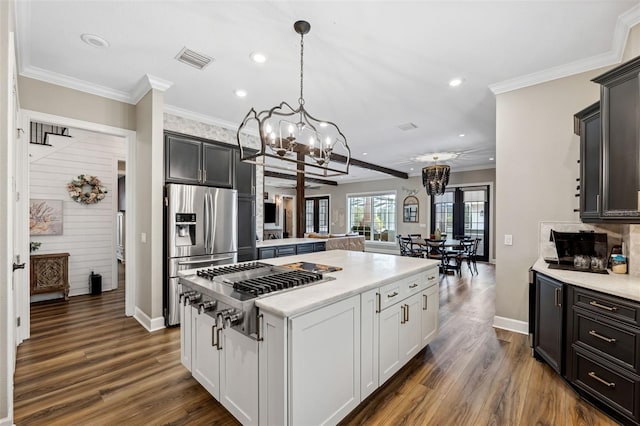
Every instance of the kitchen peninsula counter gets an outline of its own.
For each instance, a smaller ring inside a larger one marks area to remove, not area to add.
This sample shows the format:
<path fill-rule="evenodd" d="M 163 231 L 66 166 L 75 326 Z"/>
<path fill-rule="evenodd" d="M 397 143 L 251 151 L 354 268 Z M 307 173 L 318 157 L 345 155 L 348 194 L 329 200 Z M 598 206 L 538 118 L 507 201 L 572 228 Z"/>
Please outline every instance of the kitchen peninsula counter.
<path fill-rule="evenodd" d="M 328 273 L 327 276 L 335 278 L 335 280 L 256 300 L 256 306 L 263 310 L 282 317 L 291 317 L 366 291 L 436 267 L 440 262 L 436 260 L 343 250 L 331 250 L 322 252 L 264 260 L 261 261 L 274 265 L 282 265 L 303 261 L 343 268 L 342 270 Z"/>
<path fill-rule="evenodd" d="M 626 274 L 616 274 L 609 271 L 609 274 L 603 274 L 575 271 L 552 269 L 549 268 L 547 263 L 542 259 L 538 259 L 533 267 L 535 271 L 568 284 L 597 291 L 608 294 L 625 298 L 631 300 L 640 301 L 640 278 Z"/>
<path fill-rule="evenodd" d="M 324 242 L 328 239 L 308 238 L 280 238 L 278 239 L 272 239 L 260 241 L 256 243 L 256 248 L 275 247 L 289 245 L 307 244 L 311 243 Z"/>

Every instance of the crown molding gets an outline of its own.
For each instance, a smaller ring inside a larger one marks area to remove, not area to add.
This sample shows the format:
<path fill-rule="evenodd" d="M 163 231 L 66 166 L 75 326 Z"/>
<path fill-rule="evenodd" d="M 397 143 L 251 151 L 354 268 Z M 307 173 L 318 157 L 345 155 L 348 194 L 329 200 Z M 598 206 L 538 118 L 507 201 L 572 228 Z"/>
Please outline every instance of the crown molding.
<path fill-rule="evenodd" d="M 163 112 L 176 116 L 188 119 L 202 123 L 216 126 L 235 131 L 237 131 L 239 124 L 211 116 L 184 109 L 173 105 L 165 104 Z"/>
<path fill-rule="evenodd" d="M 149 90 L 158 90 L 163 92 L 170 88 L 174 83 L 149 74 L 145 74 L 138 82 L 132 91 L 130 95 L 130 99 L 129 103 L 136 104 L 144 97 Z"/>
<path fill-rule="evenodd" d="M 628 37 L 631 28 L 640 22 L 640 3 L 619 16 L 616 22 L 616 26 L 614 30 L 611 49 L 607 52 L 587 58 L 547 69 L 489 85 L 489 89 L 496 95 L 565 77 L 620 63 L 622 60 Z"/>
<path fill-rule="evenodd" d="M 76 90 L 107 98 L 126 103 L 131 103 L 131 95 L 127 92 L 114 89 L 92 83 L 65 75 L 46 70 L 33 66 L 28 66 L 20 72 L 22 76 L 35 79 Z"/>

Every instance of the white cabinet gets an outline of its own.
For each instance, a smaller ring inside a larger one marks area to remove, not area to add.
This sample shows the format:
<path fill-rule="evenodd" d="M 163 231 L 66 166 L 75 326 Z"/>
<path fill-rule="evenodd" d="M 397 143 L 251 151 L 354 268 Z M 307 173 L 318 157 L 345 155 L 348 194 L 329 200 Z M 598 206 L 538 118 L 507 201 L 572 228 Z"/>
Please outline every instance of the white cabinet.
<path fill-rule="evenodd" d="M 357 295 L 291 319 L 289 323 L 290 334 L 289 347 L 289 425 L 312 425 L 335 424 L 343 418 L 360 403 L 360 296 Z"/>
<path fill-rule="evenodd" d="M 194 307 L 187 307 L 191 314 L 190 326 L 192 330 L 192 344 L 191 367 L 192 376 L 237 419 L 244 425 L 257 425 L 259 413 L 258 406 L 258 345 L 256 341 L 231 328 L 218 328 L 214 318 L 206 313 L 200 314 Z"/>
<path fill-rule="evenodd" d="M 231 328 L 227 328 L 222 331 L 220 338 L 220 403 L 244 425 L 257 425 L 259 413 L 258 406 L 258 346 L 256 341 Z"/>
<path fill-rule="evenodd" d="M 260 423 L 264 425 L 286 425 L 287 401 L 287 365 L 288 361 L 287 336 L 284 318 L 267 313 L 259 313 L 259 323 L 259 411 Z"/>
<path fill-rule="evenodd" d="M 422 309 L 421 313 L 422 327 L 422 345 L 423 347 L 430 343 L 437 334 L 438 330 L 439 295 L 438 291 L 440 286 L 436 285 L 430 287 L 422 292 Z"/>
<path fill-rule="evenodd" d="M 378 377 L 379 333 L 378 308 L 379 294 L 378 289 L 374 289 L 361 294 L 361 364 L 360 368 L 361 376 L 361 399 L 363 400 L 379 387 Z"/>
<path fill-rule="evenodd" d="M 384 310 L 379 315 L 379 382 L 381 386 L 386 381 L 401 368 L 400 337 L 400 328 L 404 310 L 402 304 L 396 304 Z"/>
<path fill-rule="evenodd" d="M 220 389 L 219 385 L 220 377 L 220 356 L 218 348 L 215 341 L 217 332 L 214 318 L 206 314 L 199 314 L 196 308 L 191 308 L 192 312 L 193 345 L 192 362 L 192 375 L 211 395 L 218 400 L 220 399 Z"/>
<path fill-rule="evenodd" d="M 181 331 L 180 336 L 181 358 L 181 362 L 188 371 L 192 371 L 192 327 L 191 320 L 192 316 L 191 312 L 192 308 L 191 305 L 183 306 L 185 305 L 180 301 L 179 308 L 180 323 Z"/>
<path fill-rule="evenodd" d="M 400 348 L 401 364 L 403 365 L 419 352 L 423 347 L 421 343 L 421 294 L 416 294 L 401 303 L 401 305 L 404 309 L 404 317 L 400 324 Z"/>

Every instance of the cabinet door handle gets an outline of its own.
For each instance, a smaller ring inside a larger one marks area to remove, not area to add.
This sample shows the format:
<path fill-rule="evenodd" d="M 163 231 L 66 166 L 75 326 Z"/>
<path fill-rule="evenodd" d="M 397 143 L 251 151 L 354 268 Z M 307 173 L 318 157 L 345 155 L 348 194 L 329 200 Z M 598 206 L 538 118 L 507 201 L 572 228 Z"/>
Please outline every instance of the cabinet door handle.
<path fill-rule="evenodd" d="M 212 338 L 211 345 L 212 347 L 217 346 L 216 339 L 216 326 L 214 325 L 213 324 L 211 328 L 212 332 Z"/>
<path fill-rule="evenodd" d="M 198 176 L 197 180 L 200 181 L 202 181 L 202 170 L 200 169 L 198 169 Z"/>
<path fill-rule="evenodd" d="M 256 323 L 257 337 L 257 341 L 262 341 L 264 340 L 262 330 L 263 325 L 264 321 L 264 316 L 263 314 L 259 314 L 256 318 L 257 324 Z"/>
<path fill-rule="evenodd" d="M 387 297 L 390 298 L 396 297 L 399 294 L 396 292 L 391 293 L 393 294 L 388 294 Z"/>
<path fill-rule="evenodd" d="M 598 333 L 594 330 L 590 330 L 589 332 L 589 336 L 590 335 L 605 341 L 609 343 L 615 343 L 617 339 L 613 338 L 609 338 Z"/>
<path fill-rule="evenodd" d="M 430 276 L 432 277 L 428 277 L 428 281 L 431 281 L 435 279 L 437 277 L 433 276 Z"/>
<path fill-rule="evenodd" d="M 207 174 L 206 170 L 203 170 L 203 177 L 202 181 L 205 182 L 207 179 Z"/>
<path fill-rule="evenodd" d="M 376 313 L 380 313 L 381 311 L 381 295 L 380 293 L 376 293 L 376 305 L 377 303 L 376 309 Z"/>
<path fill-rule="evenodd" d="M 221 337 L 222 328 L 218 328 L 217 331 L 217 348 L 218 350 L 222 350 Z"/>
<path fill-rule="evenodd" d="M 423 310 L 427 310 L 428 302 L 428 296 L 425 294 L 423 294 Z"/>
<path fill-rule="evenodd" d="M 405 305 L 401 305 L 401 324 L 404 324 L 405 322 Z"/>
<path fill-rule="evenodd" d="M 562 306 L 561 301 L 560 303 L 561 295 L 561 289 L 559 288 L 555 288 L 554 291 L 554 303 L 556 307 L 558 307 Z"/>
<path fill-rule="evenodd" d="M 611 388 L 615 388 L 615 382 L 608 382 L 597 376 L 595 372 L 592 371 L 587 374 L 590 376 L 590 377 Z"/>
<path fill-rule="evenodd" d="M 601 304 L 595 301 L 591 301 L 589 304 L 592 306 L 593 306 L 613 312 L 617 311 L 617 307 L 611 307 L 604 305 Z"/>
<path fill-rule="evenodd" d="M 411 289 L 418 287 L 418 284 L 416 283 L 413 284 L 408 287 Z"/>
<path fill-rule="evenodd" d="M 405 310 L 406 318 L 405 322 L 409 322 L 409 305 L 407 305 L 405 304 L 406 309 Z"/>

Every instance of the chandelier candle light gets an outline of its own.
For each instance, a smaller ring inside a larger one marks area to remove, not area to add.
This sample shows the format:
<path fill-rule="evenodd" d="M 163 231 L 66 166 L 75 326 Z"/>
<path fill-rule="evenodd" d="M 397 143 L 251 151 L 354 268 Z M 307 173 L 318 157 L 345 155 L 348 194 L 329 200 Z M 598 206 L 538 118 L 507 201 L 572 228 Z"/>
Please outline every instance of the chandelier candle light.
<path fill-rule="evenodd" d="M 296 163 L 296 173 L 326 177 L 349 174 L 350 150 L 345 137 L 337 125 L 330 121 L 317 119 L 307 112 L 303 95 L 304 35 L 310 32 L 310 24 L 305 21 L 296 21 L 293 28 L 300 36 L 300 93 L 298 108 L 294 109 L 285 101 L 270 109 L 258 112 L 253 107 L 245 117 L 237 132 L 237 139 L 242 161 L 248 162 L 270 168 L 288 170 L 292 168 L 288 163 Z M 259 134 L 260 148 L 257 152 L 251 146 L 251 134 Z M 332 154 L 339 154 L 338 161 L 331 162 Z"/>
<path fill-rule="evenodd" d="M 434 155 L 434 164 L 423 168 L 422 171 L 422 181 L 428 195 L 431 196 L 444 194 L 447 185 L 449 181 L 450 170 L 450 166 L 441 164 L 436 164 L 438 157 Z"/>

